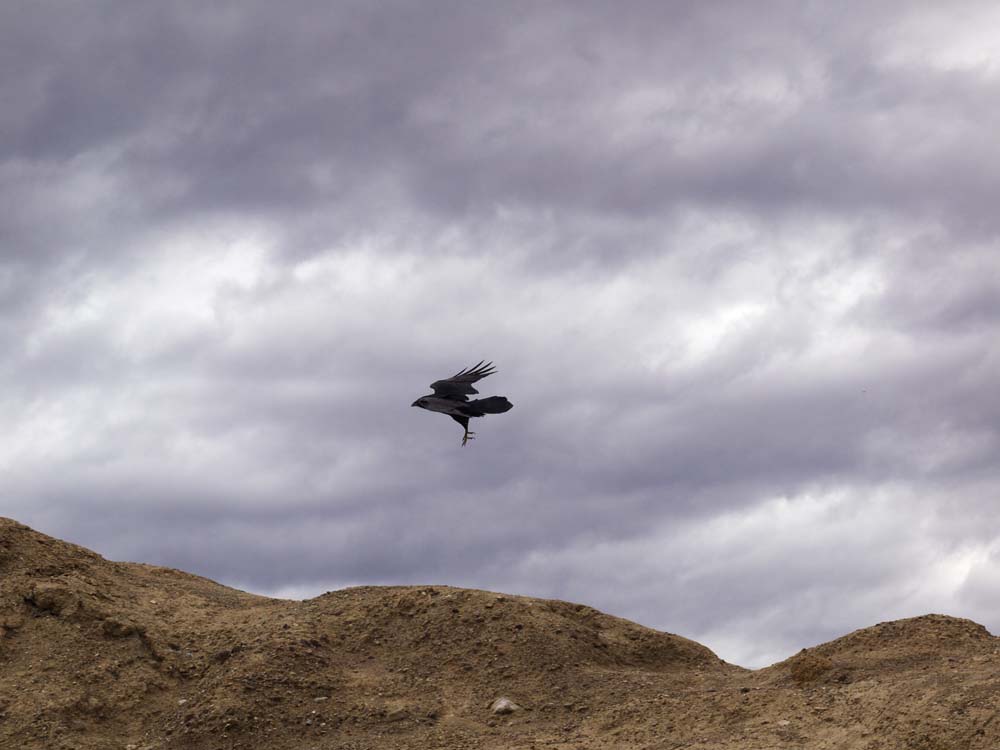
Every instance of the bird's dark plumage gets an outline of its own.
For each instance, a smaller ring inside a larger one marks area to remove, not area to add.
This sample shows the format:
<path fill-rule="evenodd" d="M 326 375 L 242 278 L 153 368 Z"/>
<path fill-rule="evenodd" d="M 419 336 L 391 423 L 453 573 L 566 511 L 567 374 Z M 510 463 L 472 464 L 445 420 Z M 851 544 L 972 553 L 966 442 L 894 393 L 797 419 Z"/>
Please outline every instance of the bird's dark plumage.
<path fill-rule="evenodd" d="M 430 386 L 434 393 L 416 400 L 412 405 L 432 411 L 447 414 L 465 429 L 462 445 L 466 445 L 467 441 L 474 438 L 474 434 L 468 430 L 468 421 L 470 417 L 481 417 L 487 414 L 498 414 L 510 410 L 513 406 L 505 396 L 494 396 L 470 401 L 468 395 L 479 394 L 472 384 L 497 371 L 491 362 L 480 361 L 476 366 L 462 370 L 449 378 L 434 382 Z"/>
<path fill-rule="evenodd" d="M 492 362 L 484 364 L 482 361 L 473 367 L 461 370 L 450 378 L 436 381 L 430 385 L 436 396 L 444 398 L 452 398 L 463 401 L 467 401 L 467 395 L 479 393 L 471 384 L 495 372 Z"/>

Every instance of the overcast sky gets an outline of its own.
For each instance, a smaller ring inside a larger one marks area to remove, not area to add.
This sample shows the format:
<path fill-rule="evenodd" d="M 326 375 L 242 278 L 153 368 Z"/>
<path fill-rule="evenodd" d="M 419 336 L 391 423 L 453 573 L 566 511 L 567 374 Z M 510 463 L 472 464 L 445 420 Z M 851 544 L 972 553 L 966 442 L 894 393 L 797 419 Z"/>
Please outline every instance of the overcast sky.
<path fill-rule="evenodd" d="M 6 0 L 0 13 L 0 513 L 113 558 L 174 566 L 255 592 L 298 598 L 353 584 L 449 584 L 576 601 L 702 642 L 733 663 L 759 667 L 859 627 L 934 611 L 971 618 L 1000 633 L 1000 209 L 1000 10 L 995 3 L 678 2 L 59 2 Z M 461 428 L 446 417 L 409 407 L 432 383 L 484 358 L 499 371 L 479 384 L 482 395 L 507 395 L 515 409 L 476 421 L 477 440 L 461 448 Z"/>

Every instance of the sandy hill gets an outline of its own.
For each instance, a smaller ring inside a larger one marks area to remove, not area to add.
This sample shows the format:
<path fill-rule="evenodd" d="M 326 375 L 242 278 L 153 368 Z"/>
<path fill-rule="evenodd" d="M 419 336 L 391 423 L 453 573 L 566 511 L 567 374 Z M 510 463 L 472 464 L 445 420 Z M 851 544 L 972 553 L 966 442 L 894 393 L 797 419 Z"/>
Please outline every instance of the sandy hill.
<path fill-rule="evenodd" d="M 13 521 L 0 518 L 0 748 L 65 750 L 423 748 L 917 748 L 928 750 L 1000 747 L 1000 642 L 975 622 L 936 615 L 876 625 L 806 651 L 766 669 L 751 672 L 721 661 L 708 649 L 683 637 L 654 631 L 581 605 L 438 586 L 352 588 L 298 603 L 253 596 L 177 570 L 108 561 L 87 550 L 43 535 Z M 503 696 L 520 706 L 509 714 L 493 713 L 490 705 Z"/>

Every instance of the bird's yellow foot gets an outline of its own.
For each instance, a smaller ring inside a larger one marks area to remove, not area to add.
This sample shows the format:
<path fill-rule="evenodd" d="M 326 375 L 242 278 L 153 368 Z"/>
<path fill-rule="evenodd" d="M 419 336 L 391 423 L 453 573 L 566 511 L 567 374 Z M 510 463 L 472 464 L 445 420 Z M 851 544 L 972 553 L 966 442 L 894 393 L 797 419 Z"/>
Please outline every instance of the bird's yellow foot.
<path fill-rule="evenodd" d="M 468 441 L 474 439 L 475 432 L 466 431 L 462 441 L 462 446 L 465 446 Z"/>

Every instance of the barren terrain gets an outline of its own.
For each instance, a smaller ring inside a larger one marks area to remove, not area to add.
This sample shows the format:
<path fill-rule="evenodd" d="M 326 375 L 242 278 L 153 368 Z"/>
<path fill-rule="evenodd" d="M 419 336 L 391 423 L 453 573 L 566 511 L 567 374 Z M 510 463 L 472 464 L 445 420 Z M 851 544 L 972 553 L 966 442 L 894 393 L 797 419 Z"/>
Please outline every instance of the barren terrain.
<path fill-rule="evenodd" d="M 582 605 L 440 586 L 352 588 L 300 602 L 256 597 L 177 570 L 109 561 L 87 550 L 43 535 L 13 521 L 0 518 L 0 749 L 86 750 L 416 748 L 846 748 L 992 749 L 1000 747 L 1000 641 L 972 621 L 937 615 L 879 624 L 805 651 L 763 670 L 749 671 L 722 661 L 708 649 L 680 636 L 654 631 Z M 490 707 L 501 696 L 518 705 L 511 713 L 495 714 Z"/>

